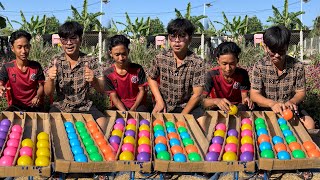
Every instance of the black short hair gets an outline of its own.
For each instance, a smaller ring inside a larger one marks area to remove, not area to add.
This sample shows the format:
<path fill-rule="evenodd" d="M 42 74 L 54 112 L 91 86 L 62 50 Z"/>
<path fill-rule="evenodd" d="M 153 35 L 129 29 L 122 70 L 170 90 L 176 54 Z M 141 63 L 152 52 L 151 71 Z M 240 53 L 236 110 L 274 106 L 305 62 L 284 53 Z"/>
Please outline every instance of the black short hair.
<path fill-rule="evenodd" d="M 290 42 L 291 34 L 290 30 L 285 27 L 286 26 L 281 25 L 277 25 L 269 28 L 264 32 L 263 36 L 263 40 L 266 45 L 271 51 L 276 52 L 279 50 L 284 50 L 282 49 L 287 48 Z"/>
<path fill-rule="evenodd" d="M 177 34 L 179 35 L 187 33 L 190 36 L 194 35 L 195 27 L 192 23 L 192 22 L 186 19 L 182 18 L 176 18 L 178 19 L 171 20 L 168 25 L 167 28 L 168 35 L 169 34 Z"/>
<path fill-rule="evenodd" d="M 115 35 L 110 38 L 109 49 L 111 51 L 113 47 L 120 45 L 122 45 L 126 47 L 128 50 L 129 48 L 130 41 L 126 36 L 122 35 Z"/>
<path fill-rule="evenodd" d="M 220 44 L 219 44 L 217 48 L 216 49 L 215 53 L 217 58 L 219 58 L 221 55 L 232 54 L 238 59 L 239 59 L 239 54 L 241 53 L 241 49 L 236 43 L 232 42 L 224 42 Z"/>
<path fill-rule="evenodd" d="M 14 32 L 13 32 L 10 37 L 9 41 L 12 47 L 13 45 L 15 40 L 20 39 L 18 38 L 25 37 L 30 43 L 30 41 L 32 38 L 31 34 L 24 30 L 18 30 Z"/>
<path fill-rule="evenodd" d="M 79 23 L 75 21 L 68 21 L 61 25 L 58 30 L 58 35 L 63 38 L 68 38 L 73 37 L 77 35 L 81 38 L 82 38 L 83 32 L 83 26 Z"/>

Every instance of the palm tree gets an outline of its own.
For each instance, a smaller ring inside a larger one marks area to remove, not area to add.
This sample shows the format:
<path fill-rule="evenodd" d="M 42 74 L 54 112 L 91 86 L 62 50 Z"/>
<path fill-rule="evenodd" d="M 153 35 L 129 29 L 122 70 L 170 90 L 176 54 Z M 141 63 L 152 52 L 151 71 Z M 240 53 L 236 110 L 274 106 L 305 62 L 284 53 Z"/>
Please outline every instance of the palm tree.
<path fill-rule="evenodd" d="M 0 29 L 7 27 L 6 26 L 6 19 L 4 17 L 0 16 Z M 2 3 L 0 1 L 0 9 L 4 9 L 3 10 L 5 9 Z"/>
<path fill-rule="evenodd" d="M 288 5 L 288 0 L 285 0 L 284 3 L 284 8 L 281 14 L 279 10 L 279 9 L 274 6 L 272 6 L 273 12 L 273 17 L 269 16 L 267 20 L 267 22 L 271 22 L 274 25 L 283 25 L 289 29 L 291 30 L 295 29 L 299 29 L 304 26 L 298 17 L 299 15 L 306 13 L 302 11 L 294 12 L 289 12 Z"/>
<path fill-rule="evenodd" d="M 235 15 L 232 20 L 233 21 L 229 21 L 229 20 L 226 16 L 224 12 L 222 12 L 223 18 L 224 18 L 224 22 L 214 21 L 216 23 L 223 25 L 222 31 L 226 32 L 225 33 L 229 32 L 233 38 L 238 39 L 238 37 L 241 35 L 245 35 L 247 32 L 248 22 L 248 18 L 247 14 L 244 18 L 245 19 L 241 19 L 241 16 L 236 17 Z"/>
<path fill-rule="evenodd" d="M 11 22 L 17 23 L 21 25 L 21 29 L 28 31 L 34 38 L 37 35 L 42 35 L 46 33 L 45 27 L 46 23 L 46 18 L 45 14 L 41 20 L 39 16 L 32 16 L 29 23 L 25 17 L 23 12 L 21 11 L 20 10 L 20 14 L 22 22 L 19 22 L 14 20 Z"/>
<path fill-rule="evenodd" d="M 148 36 L 150 31 L 150 18 L 149 16 L 145 22 L 144 19 L 145 18 L 138 19 L 140 18 L 136 18 L 134 22 L 134 24 L 131 20 L 127 12 L 125 13 L 126 17 L 126 23 L 119 22 L 115 22 L 124 26 L 125 26 L 124 32 L 126 32 L 131 38 L 135 39 L 140 37 L 141 36 Z"/>

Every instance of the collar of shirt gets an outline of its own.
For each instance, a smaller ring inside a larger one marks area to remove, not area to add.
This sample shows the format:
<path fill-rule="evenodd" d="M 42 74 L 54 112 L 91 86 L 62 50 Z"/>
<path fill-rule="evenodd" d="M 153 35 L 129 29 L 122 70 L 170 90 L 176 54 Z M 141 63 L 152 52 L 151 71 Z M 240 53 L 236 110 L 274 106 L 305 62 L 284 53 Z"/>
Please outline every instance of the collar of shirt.
<path fill-rule="evenodd" d="M 81 62 L 88 62 L 89 67 L 90 65 L 90 61 L 89 63 L 88 58 L 84 58 L 87 57 L 86 54 L 80 51 L 79 54 L 79 58 L 78 58 L 76 66 L 75 65 L 74 69 L 81 64 L 83 63 Z M 60 55 L 60 59 L 63 63 L 63 61 L 67 61 L 66 56 L 65 58 L 65 53 L 63 53 Z"/>
<path fill-rule="evenodd" d="M 180 67 L 183 65 L 187 64 L 188 63 L 193 62 L 192 58 L 194 54 L 192 51 L 188 50 L 187 53 L 187 54 L 184 60 L 183 61 L 183 62 Z M 164 56 L 168 57 L 169 60 L 175 61 L 174 55 L 172 50 L 171 49 L 167 51 L 164 53 Z M 177 63 L 175 62 L 174 62 L 175 64 Z"/>
<path fill-rule="evenodd" d="M 289 69 L 293 68 L 294 63 L 294 59 L 291 57 L 286 55 L 285 57 L 285 61 L 284 68 L 281 75 L 279 77 L 283 75 L 288 73 L 289 71 Z M 276 71 L 275 67 L 272 67 L 275 65 L 271 62 L 271 58 L 269 56 L 265 56 L 265 65 L 268 66 L 273 66 L 269 68 L 273 68 L 274 71 L 275 69 Z M 277 74 L 276 72 L 275 74 Z"/>

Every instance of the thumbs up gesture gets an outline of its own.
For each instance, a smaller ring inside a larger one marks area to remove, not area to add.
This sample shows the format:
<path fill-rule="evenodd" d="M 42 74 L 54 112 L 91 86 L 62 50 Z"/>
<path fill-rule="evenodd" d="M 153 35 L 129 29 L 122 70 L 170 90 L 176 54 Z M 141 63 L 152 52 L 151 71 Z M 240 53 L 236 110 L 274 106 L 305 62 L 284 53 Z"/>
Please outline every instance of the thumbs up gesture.
<path fill-rule="evenodd" d="M 89 66 L 88 62 L 85 63 L 84 72 L 84 76 L 86 81 L 89 82 L 93 82 L 94 78 L 94 74 L 93 70 L 90 69 Z"/>
<path fill-rule="evenodd" d="M 50 79 L 52 80 L 56 79 L 57 73 L 57 65 L 56 58 L 53 63 L 53 65 L 50 69 L 49 67 L 48 74 Z"/>

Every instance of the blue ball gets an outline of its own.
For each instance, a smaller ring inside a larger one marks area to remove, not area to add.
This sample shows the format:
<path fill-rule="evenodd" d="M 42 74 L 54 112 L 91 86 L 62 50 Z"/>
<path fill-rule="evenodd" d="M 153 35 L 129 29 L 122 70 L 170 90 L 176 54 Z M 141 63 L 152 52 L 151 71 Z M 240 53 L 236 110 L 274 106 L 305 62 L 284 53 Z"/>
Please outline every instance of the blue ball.
<path fill-rule="evenodd" d="M 283 118 L 279 118 L 278 121 L 279 126 L 280 125 L 285 124 L 287 124 L 287 121 Z"/>
<path fill-rule="evenodd" d="M 272 139 L 273 144 L 276 145 L 278 143 L 283 143 L 284 142 L 283 139 L 279 136 L 274 136 Z"/>
<path fill-rule="evenodd" d="M 159 136 L 165 136 L 165 132 L 162 130 L 158 130 L 154 132 L 155 139 L 156 138 Z"/>
<path fill-rule="evenodd" d="M 70 133 L 75 133 L 75 130 L 73 126 L 68 127 L 66 128 L 66 132 L 69 134 Z"/>
<path fill-rule="evenodd" d="M 176 153 L 173 157 L 174 161 L 177 162 L 186 162 L 187 161 L 185 155 L 181 153 Z"/>
<path fill-rule="evenodd" d="M 73 139 L 69 140 L 69 142 L 71 147 L 76 146 L 80 146 L 80 141 L 77 139 Z"/>
<path fill-rule="evenodd" d="M 182 132 L 181 134 L 180 132 L 180 136 L 182 140 L 186 138 L 190 138 L 190 134 L 189 136 L 188 132 Z"/>
<path fill-rule="evenodd" d="M 72 127 L 74 127 L 72 123 L 70 122 L 65 122 L 64 124 L 65 128 Z"/>
<path fill-rule="evenodd" d="M 282 151 L 278 152 L 277 156 L 279 160 L 290 160 L 291 159 L 290 154 L 286 151 Z"/>
<path fill-rule="evenodd" d="M 175 138 L 173 138 L 169 140 L 169 143 L 171 147 L 176 145 L 180 146 L 181 144 L 179 140 Z"/>
<path fill-rule="evenodd" d="M 167 128 L 167 133 L 175 132 L 176 133 L 177 132 L 175 128 L 174 127 L 171 127 Z"/>
<path fill-rule="evenodd" d="M 272 150 L 272 148 L 271 143 L 267 142 L 262 142 L 259 146 L 260 151 L 268 150 Z"/>
<path fill-rule="evenodd" d="M 80 146 L 74 146 L 70 149 L 72 149 L 72 153 L 75 155 L 79 154 L 83 154 L 84 152 L 83 148 Z"/>
<path fill-rule="evenodd" d="M 88 162 L 88 160 L 86 156 L 84 155 L 86 154 L 81 153 L 83 154 L 77 154 L 74 156 L 74 160 L 77 162 Z"/>
<path fill-rule="evenodd" d="M 261 134 L 265 134 L 268 135 L 268 131 L 264 128 L 262 128 L 257 131 L 257 135 L 260 136 Z"/>
<path fill-rule="evenodd" d="M 285 130 L 283 131 L 282 132 L 285 137 L 286 137 L 294 134 L 292 132 L 291 130 Z"/>
<path fill-rule="evenodd" d="M 74 139 L 78 139 L 78 137 L 76 133 L 68 133 L 68 136 L 69 140 Z"/>
<path fill-rule="evenodd" d="M 155 145 L 156 154 L 157 153 L 158 153 L 162 151 L 166 151 L 167 150 L 167 146 L 166 145 L 162 143 L 159 143 Z"/>

